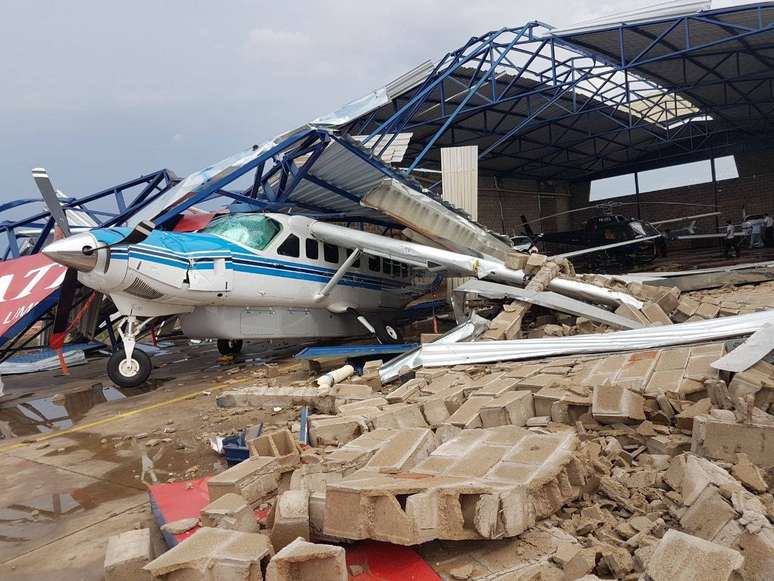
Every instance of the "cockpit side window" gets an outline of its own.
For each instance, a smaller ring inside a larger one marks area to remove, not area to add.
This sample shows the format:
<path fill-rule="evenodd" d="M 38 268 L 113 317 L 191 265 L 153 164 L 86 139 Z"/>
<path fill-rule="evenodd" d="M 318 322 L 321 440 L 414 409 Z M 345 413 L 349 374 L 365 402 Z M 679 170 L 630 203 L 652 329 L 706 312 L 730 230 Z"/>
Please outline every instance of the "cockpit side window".
<path fill-rule="evenodd" d="M 300 242 L 298 237 L 293 234 L 289 234 L 287 238 L 281 243 L 277 250 L 277 254 L 292 257 L 299 257 L 300 253 Z"/>
<path fill-rule="evenodd" d="M 281 230 L 280 223 L 262 214 L 229 214 L 216 219 L 203 229 L 202 233 L 213 234 L 244 245 L 256 250 L 264 250 Z"/>

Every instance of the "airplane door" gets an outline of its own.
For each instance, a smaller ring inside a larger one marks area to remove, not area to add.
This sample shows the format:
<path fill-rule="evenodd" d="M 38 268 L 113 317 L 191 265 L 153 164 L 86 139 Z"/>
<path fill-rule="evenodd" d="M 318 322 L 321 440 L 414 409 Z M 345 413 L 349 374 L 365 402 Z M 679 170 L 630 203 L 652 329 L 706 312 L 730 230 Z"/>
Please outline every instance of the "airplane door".
<path fill-rule="evenodd" d="M 231 257 L 193 259 L 189 259 L 189 267 L 188 271 L 189 287 L 192 290 L 226 292 L 231 291 L 233 286 L 233 265 Z"/>

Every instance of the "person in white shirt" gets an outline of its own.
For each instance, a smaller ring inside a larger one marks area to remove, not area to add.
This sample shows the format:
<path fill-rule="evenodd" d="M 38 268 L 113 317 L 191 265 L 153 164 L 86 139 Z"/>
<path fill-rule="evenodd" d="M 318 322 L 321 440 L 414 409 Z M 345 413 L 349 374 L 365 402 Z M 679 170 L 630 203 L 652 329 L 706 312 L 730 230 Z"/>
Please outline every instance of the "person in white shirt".
<path fill-rule="evenodd" d="M 730 251 L 733 247 L 735 257 L 739 257 L 739 249 L 737 240 L 735 236 L 734 227 L 730 220 L 726 220 L 725 235 L 723 240 L 724 256 L 729 257 Z"/>

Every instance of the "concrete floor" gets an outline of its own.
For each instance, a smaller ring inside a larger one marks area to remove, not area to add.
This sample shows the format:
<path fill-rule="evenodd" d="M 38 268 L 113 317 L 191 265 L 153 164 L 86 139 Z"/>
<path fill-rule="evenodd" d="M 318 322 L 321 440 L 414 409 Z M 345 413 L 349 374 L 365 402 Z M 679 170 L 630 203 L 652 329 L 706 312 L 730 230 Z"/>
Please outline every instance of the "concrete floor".
<path fill-rule="evenodd" d="M 7 393 L 0 401 L 0 424 L 6 437 L 0 440 L 0 472 L 3 484 L 0 493 L 0 579 L 7 581 L 27 579 L 63 581 L 101 579 L 105 547 L 108 536 L 152 523 L 148 502 L 147 487 L 150 482 L 203 476 L 222 469 L 222 460 L 208 447 L 208 431 L 221 433 L 262 420 L 261 414 L 235 416 L 215 407 L 215 397 L 220 389 L 255 382 L 259 373 L 257 362 L 245 361 L 235 364 L 218 365 L 218 353 L 211 343 L 192 347 L 173 347 L 166 355 L 154 357 L 154 383 L 149 389 L 120 392 L 106 383 L 92 387 L 96 381 L 105 382 L 104 358 L 74 369 L 70 378 L 51 371 L 4 378 Z M 148 447 L 149 440 L 168 436 L 173 441 Z M 239 374 L 227 375 L 228 370 L 242 368 Z"/>

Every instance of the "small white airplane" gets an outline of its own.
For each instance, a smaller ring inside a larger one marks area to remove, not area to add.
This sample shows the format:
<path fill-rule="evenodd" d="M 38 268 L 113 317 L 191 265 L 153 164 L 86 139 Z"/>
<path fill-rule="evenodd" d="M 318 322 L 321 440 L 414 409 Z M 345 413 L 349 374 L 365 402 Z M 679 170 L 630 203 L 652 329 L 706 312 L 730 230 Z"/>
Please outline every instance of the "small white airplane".
<path fill-rule="evenodd" d="M 198 233 L 177 233 L 157 230 L 145 221 L 131 231 L 125 228 L 97 229 L 72 235 L 45 246 L 43 254 L 77 272 L 80 283 L 110 297 L 125 321 L 119 331 L 124 349 L 113 354 L 108 363 L 108 376 L 120 386 L 137 386 L 147 379 L 153 366 L 147 355 L 134 347 L 137 334 L 154 318 L 178 314 L 184 333 L 190 337 L 219 338 L 221 350 L 239 350 L 242 339 L 345 337 L 372 333 L 381 341 L 400 341 L 394 321 L 406 303 L 428 291 L 440 278 L 440 271 L 522 285 L 528 279 L 523 271 L 509 269 L 498 259 L 463 254 L 314 220 L 307 217 L 268 213 L 239 213 L 220 216 Z M 576 281 L 557 278 L 550 285 L 551 290 L 613 306 L 634 300 L 630 296 Z"/>

